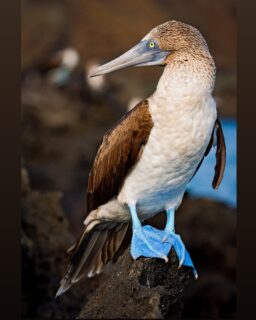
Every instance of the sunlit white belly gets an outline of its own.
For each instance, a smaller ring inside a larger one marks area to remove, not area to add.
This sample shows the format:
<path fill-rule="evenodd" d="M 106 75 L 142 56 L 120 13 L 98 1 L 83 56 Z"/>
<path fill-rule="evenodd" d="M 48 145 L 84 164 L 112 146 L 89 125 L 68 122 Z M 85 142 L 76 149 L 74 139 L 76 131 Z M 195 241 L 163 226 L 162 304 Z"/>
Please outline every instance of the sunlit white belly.
<path fill-rule="evenodd" d="M 212 96 L 206 98 L 196 99 L 191 99 L 191 105 L 179 107 L 171 108 L 161 105 L 161 111 L 153 99 L 149 99 L 150 110 L 154 125 L 152 129 L 147 143 L 140 159 L 127 178 L 118 196 L 118 200 L 128 204 L 132 203 L 137 205 L 139 215 L 143 220 L 169 207 L 176 208 L 180 205 L 187 185 L 194 173 L 199 163 L 203 156 L 210 139 L 216 117 L 216 106 Z"/>

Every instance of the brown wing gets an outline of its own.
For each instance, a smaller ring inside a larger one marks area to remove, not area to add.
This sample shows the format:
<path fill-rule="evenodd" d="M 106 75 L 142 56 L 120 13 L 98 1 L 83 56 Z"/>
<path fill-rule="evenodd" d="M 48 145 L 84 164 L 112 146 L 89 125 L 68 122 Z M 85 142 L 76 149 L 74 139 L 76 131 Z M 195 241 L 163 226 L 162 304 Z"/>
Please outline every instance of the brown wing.
<path fill-rule="evenodd" d="M 214 177 L 212 183 L 212 188 L 217 189 L 222 181 L 225 168 L 226 160 L 226 148 L 224 136 L 220 121 L 217 119 L 214 125 L 214 126 L 210 140 L 205 152 L 204 156 L 200 162 L 192 178 L 193 178 L 199 169 L 204 159 L 204 157 L 206 157 L 210 151 L 213 145 L 214 138 L 214 134 L 216 134 L 217 143 L 216 150 L 216 164 L 214 170 L 215 170 Z"/>
<path fill-rule="evenodd" d="M 225 140 L 221 124 L 218 118 L 215 123 L 215 127 L 217 140 L 216 157 L 216 161 L 214 178 L 212 182 L 212 185 L 214 189 L 218 188 L 223 178 L 226 162 L 226 149 Z"/>
<path fill-rule="evenodd" d="M 136 162 L 139 156 L 143 146 L 147 141 L 150 132 L 153 125 L 149 110 L 148 102 L 145 100 L 136 106 L 122 118 L 116 126 L 104 136 L 103 141 L 96 156 L 89 178 L 87 192 L 87 214 L 92 210 L 97 208 L 108 201 L 118 193 L 128 172 Z"/>
<path fill-rule="evenodd" d="M 87 194 L 87 213 L 105 203 L 117 194 L 123 183 L 125 177 L 128 172 L 136 162 L 140 155 L 149 135 L 153 124 L 149 113 L 147 101 L 143 101 L 123 117 L 119 123 L 110 131 L 104 136 L 102 144 L 98 152 L 92 169 L 89 178 Z M 73 247 L 69 249 L 69 261 L 67 270 L 65 275 L 61 281 L 61 285 L 57 293 L 59 295 L 64 292 L 74 283 L 81 279 L 84 275 L 91 276 L 100 273 L 111 260 L 115 261 L 120 256 L 130 243 L 131 233 L 131 227 L 129 223 L 107 222 L 99 221 L 89 233 L 86 229 Z"/>

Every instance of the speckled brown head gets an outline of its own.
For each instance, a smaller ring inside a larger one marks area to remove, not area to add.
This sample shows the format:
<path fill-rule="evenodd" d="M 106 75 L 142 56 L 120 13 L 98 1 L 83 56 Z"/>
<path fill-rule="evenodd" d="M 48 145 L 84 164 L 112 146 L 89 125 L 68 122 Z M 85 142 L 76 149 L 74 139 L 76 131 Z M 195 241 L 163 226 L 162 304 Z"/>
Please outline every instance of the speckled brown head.
<path fill-rule="evenodd" d="M 209 55 L 209 52 L 207 44 L 205 40 L 199 31 L 195 28 L 187 24 L 177 21 L 173 20 L 162 24 L 158 26 L 148 33 L 143 39 L 144 40 L 150 41 L 164 51 L 169 51 L 170 53 L 162 63 L 165 64 L 171 62 L 172 56 L 178 53 L 179 55 L 183 54 L 186 55 L 191 54 L 194 56 L 199 55 Z"/>
<path fill-rule="evenodd" d="M 117 58 L 99 67 L 93 74 L 88 76 L 91 77 L 109 73 L 116 70 L 132 66 L 139 66 L 162 65 L 170 64 L 176 61 L 183 62 L 188 61 L 189 58 L 200 60 L 201 59 L 207 59 L 210 64 L 214 65 L 213 61 L 209 52 L 207 44 L 200 32 L 195 28 L 184 23 L 172 20 L 174 21 L 169 21 L 158 26 L 153 29 L 135 46 Z"/>

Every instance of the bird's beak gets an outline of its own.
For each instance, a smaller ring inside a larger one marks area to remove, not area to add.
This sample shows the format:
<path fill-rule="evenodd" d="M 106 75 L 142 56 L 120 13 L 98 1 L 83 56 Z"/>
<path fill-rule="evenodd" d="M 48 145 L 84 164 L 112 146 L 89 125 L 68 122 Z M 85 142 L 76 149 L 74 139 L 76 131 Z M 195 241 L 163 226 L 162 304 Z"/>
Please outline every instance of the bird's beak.
<path fill-rule="evenodd" d="M 123 54 L 117 58 L 103 65 L 98 67 L 93 73 L 88 76 L 89 78 L 105 74 L 121 69 L 133 66 L 161 65 L 164 61 L 166 57 L 170 54 L 170 51 L 164 51 L 158 48 L 154 48 L 152 49 L 148 47 L 148 41 L 143 40 Z"/>

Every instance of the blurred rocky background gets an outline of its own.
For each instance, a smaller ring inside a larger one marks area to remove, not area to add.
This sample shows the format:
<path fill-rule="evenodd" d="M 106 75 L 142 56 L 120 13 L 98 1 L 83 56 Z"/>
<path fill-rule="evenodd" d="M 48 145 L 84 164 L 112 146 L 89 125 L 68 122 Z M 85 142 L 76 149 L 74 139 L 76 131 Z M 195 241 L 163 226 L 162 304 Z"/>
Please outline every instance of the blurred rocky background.
<path fill-rule="evenodd" d="M 175 19 L 191 24 L 199 29 L 205 37 L 217 66 L 217 80 L 214 94 L 221 117 L 235 120 L 236 114 L 236 2 L 232 0 L 139 0 L 75 0 L 22 0 L 22 26 L 21 30 L 22 60 L 21 80 L 22 166 L 22 316 L 29 318 L 76 318 L 90 295 L 109 276 L 108 272 L 95 278 L 82 281 L 56 301 L 54 297 L 66 262 L 65 250 L 71 245 L 81 232 L 86 206 L 86 190 L 89 171 L 103 135 L 130 108 L 139 100 L 149 96 L 154 90 L 162 69 L 156 67 L 126 69 L 89 82 L 86 75 L 97 65 L 116 57 L 136 43 L 155 26 L 168 20 Z M 199 273 L 199 279 L 190 283 L 184 294 L 183 318 L 212 318 L 235 317 L 236 305 L 236 208 L 225 202 L 199 197 L 191 199 L 189 192 L 177 214 L 177 228 L 193 258 Z M 236 188 L 228 185 L 233 194 Z M 231 138 L 228 144 L 236 143 Z M 212 176 L 208 176 L 210 186 Z"/>

